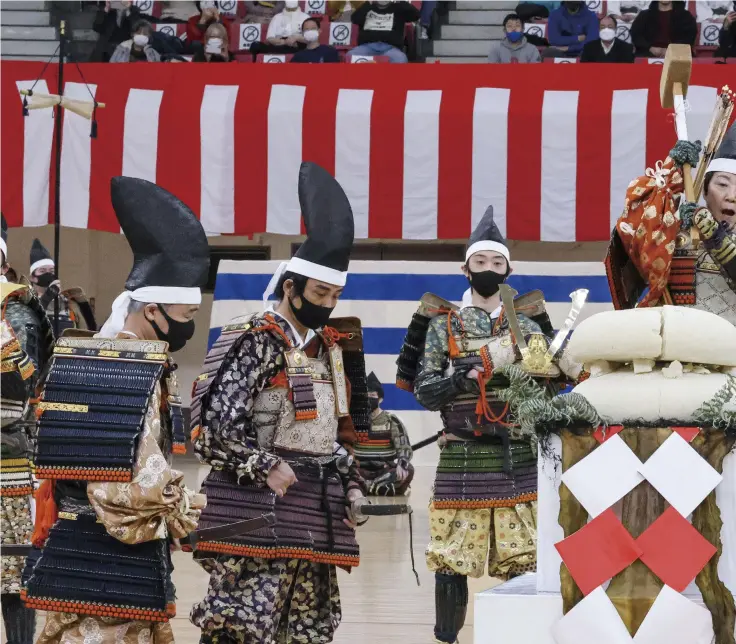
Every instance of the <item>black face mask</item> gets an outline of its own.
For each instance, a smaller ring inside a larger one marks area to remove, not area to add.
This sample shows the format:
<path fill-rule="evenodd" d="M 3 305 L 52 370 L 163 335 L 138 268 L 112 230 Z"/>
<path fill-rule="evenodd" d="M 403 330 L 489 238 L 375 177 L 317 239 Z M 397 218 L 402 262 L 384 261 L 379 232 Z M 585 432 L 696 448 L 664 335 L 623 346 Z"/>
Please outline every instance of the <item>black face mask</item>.
<path fill-rule="evenodd" d="M 159 303 L 158 308 L 168 323 L 169 329 L 167 333 L 163 332 L 154 320 L 148 320 L 154 330 L 158 339 L 169 343 L 169 351 L 174 352 L 181 350 L 192 337 L 195 330 L 195 323 L 193 319 L 186 322 L 182 322 L 175 320 L 169 316 Z"/>
<path fill-rule="evenodd" d="M 374 411 L 378 409 L 379 405 L 379 399 L 377 398 L 370 397 L 368 398 L 369 402 L 371 411 Z"/>
<path fill-rule="evenodd" d="M 55 273 L 43 273 L 36 278 L 37 283 L 40 287 L 47 288 L 49 287 L 51 283 L 57 279 Z"/>
<path fill-rule="evenodd" d="M 489 270 L 474 272 L 468 269 L 471 288 L 481 296 L 485 298 L 491 297 L 497 293 L 500 285 L 504 282 L 508 275 L 508 271 L 502 274 Z"/>
<path fill-rule="evenodd" d="M 289 303 L 291 310 L 298 322 L 308 329 L 316 329 L 324 326 L 329 319 L 334 307 L 326 307 L 312 303 L 302 295 L 301 298 L 301 308 L 297 309 L 289 297 Z"/>

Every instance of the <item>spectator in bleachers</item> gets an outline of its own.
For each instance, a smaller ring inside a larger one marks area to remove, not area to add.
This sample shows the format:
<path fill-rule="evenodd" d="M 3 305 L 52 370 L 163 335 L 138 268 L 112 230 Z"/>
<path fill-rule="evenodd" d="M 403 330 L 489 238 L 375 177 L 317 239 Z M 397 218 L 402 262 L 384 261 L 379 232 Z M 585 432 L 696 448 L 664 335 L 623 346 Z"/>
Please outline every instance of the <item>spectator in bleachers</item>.
<path fill-rule="evenodd" d="M 562 3 L 558 1 L 540 1 L 536 2 L 522 2 L 517 5 L 515 12 L 525 22 L 529 22 L 536 19 L 547 19 L 552 11 L 556 10 Z"/>
<path fill-rule="evenodd" d="M 581 57 L 581 63 L 633 63 L 635 58 L 633 46 L 616 37 L 617 31 L 617 20 L 611 15 L 600 18 L 599 39 L 588 43 L 584 46 Z"/>
<path fill-rule="evenodd" d="M 669 44 L 687 44 L 691 46 L 695 46 L 697 35 L 697 23 L 695 18 L 688 10 L 684 1 L 651 1 L 649 8 L 639 13 L 631 28 L 631 38 L 638 56 L 660 58 L 664 57 Z"/>
<path fill-rule="evenodd" d="M 219 23 L 213 23 L 206 30 L 205 35 L 204 46 L 196 52 L 192 59 L 192 62 L 231 62 L 232 58 L 230 52 L 228 31 L 225 26 Z"/>
<path fill-rule="evenodd" d="M 310 17 L 302 24 L 302 34 L 307 44 L 305 48 L 294 54 L 290 62 L 295 63 L 336 63 L 340 62 L 340 58 L 339 53 L 336 48 L 328 45 L 320 44 L 320 24 L 318 20 Z"/>
<path fill-rule="evenodd" d="M 195 2 L 190 0 L 169 0 L 161 2 L 161 13 L 159 22 L 164 23 L 187 23 L 189 19 L 194 13 L 198 12 Z"/>
<path fill-rule="evenodd" d="M 609 0 L 607 7 L 609 15 L 613 15 L 618 21 L 622 21 L 626 23 L 632 23 L 640 12 L 648 8 L 650 0 Z"/>
<path fill-rule="evenodd" d="M 196 4 L 200 13 L 191 17 L 188 21 L 186 31 L 187 41 L 190 45 L 196 43 L 203 43 L 207 28 L 212 24 L 218 23 L 223 24 L 226 29 L 229 29 L 231 22 L 227 17 L 221 16 L 219 11 L 215 2 L 211 1 L 203 1 Z"/>
<path fill-rule="evenodd" d="M 547 27 L 547 36 L 550 46 L 544 53 L 544 57 L 577 57 L 582 51 L 585 44 L 599 38 L 599 27 L 597 15 L 588 8 L 583 1 L 566 1 L 557 9 L 551 12 Z"/>
<path fill-rule="evenodd" d="M 140 11 L 130 1 L 114 2 L 108 0 L 98 10 L 94 21 L 93 28 L 99 35 L 95 48 L 90 58 L 90 62 L 108 62 L 111 56 L 119 44 L 130 38 L 132 25 L 140 19 Z"/>
<path fill-rule="evenodd" d="M 518 15 L 513 13 L 506 16 L 503 21 L 504 39 L 492 43 L 488 59 L 488 63 L 537 63 L 542 61 L 538 48 L 527 41 L 523 29 L 523 22 Z"/>
<path fill-rule="evenodd" d="M 297 0 L 286 0 L 283 11 L 274 16 L 269 25 L 267 33 L 267 46 L 257 46 L 261 43 L 255 43 L 250 50 L 255 53 L 296 53 L 306 42 L 302 33 L 302 26 L 310 16 L 302 11 Z"/>
<path fill-rule="evenodd" d="M 149 22 L 141 19 L 133 25 L 130 39 L 119 44 L 113 53 L 110 59 L 110 63 L 145 62 L 160 62 L 160 54 L 152 48 L 150 44 L 153 28 Z"/>
<path fill-rule="evenodd" d="M 419 35 L 420 39 L 428 39 L 430 35 L 430 31 L 433 14 L 437 5 L 436 0 L 423 0 L 420 11 L 420 24 Z"/>
<path fill-rule="evenodd" d="M 351 20 L 352 13 L 358 9 L 365 3 L 361 0 L 327 0 L 327 15 L 331 22 L 350 22 Z"/>
<path fill-rule="evenodd" d="M 696 9 L 696 18 L 697 22 L 702 23 L 706 21 L 717 22 L 724 20 L 728 13 L 734 10 L 734 5 L 732 0 L 700 0 L 695 3 Z"/>
<path fill-rule="evenodd" d="M 246 1 L 245 3 L 247 12 L 245 18 L 245 22 L 250 23 L 265 24 L 269 24 L 275 15 L 281 12 L 284 7 L 284 1 L 272 2 Z"/>
<path fill-rule="evenodd" d="M 365 2 L 358 10 L 353 12 L 351 19 L 354 24 L 360 26 L 359 45 L 351 51 L 352 55 L 368 56 L 379 55 L 388 57 L 391 63 L 407 63 L 408 59 L 403 50 L 405 24 L 417 22 L 420 18 L 420 11 L 409 2 L 400 0 L 394 2 L 384 1 Z"/>
<path fill-rule="evenodd" d="M 717 57 L 729 58 L 736 57 L 736 11 L 731 11 L 725 17 L 722 28 L 719 35 L 719 46 L 714 55 Z"/>

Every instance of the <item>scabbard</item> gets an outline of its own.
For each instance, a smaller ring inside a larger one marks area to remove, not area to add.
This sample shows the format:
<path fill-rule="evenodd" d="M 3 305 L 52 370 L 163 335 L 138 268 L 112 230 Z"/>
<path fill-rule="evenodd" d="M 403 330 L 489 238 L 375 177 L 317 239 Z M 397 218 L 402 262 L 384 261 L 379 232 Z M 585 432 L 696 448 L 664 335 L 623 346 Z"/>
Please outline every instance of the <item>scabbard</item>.
<path fill-rule="evenodd" d="M 272 512 L 253 519 L 245 520 L 211 528 L 195 531 L 191 533 L 186 537 L 180 540 L 180 544 L 189 546 L 195 550 L 199 541 L 215 541 L 224 540 L 240 536 L 275 524 L 275 516 Z"/>
<path fill-rule="evenodd" d="M 360 513 L 366 517 L 375 516 L 390 516 L 407 514 L 411 514 L 413 510 L 409 504 L 363 504 L 360 509 Z"/>
<path fill-rule="evenodd" d="M 443 433 L 443 431 L 439 431 L 438 433 L 433 436 L 423 440 L 411 446 L 412 452 L 422 448 L 432 444 L 436 442 L 440 437 Z"/>

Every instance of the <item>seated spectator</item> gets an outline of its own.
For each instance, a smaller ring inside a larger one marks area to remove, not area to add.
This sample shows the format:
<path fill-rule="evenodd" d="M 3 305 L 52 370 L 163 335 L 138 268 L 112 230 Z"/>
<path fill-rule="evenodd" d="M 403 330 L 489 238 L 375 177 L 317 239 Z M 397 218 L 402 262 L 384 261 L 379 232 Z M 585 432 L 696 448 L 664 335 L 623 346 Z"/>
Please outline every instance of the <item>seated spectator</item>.
<path fill-rule="evenodd" d="M 669 44 L 687 44 L 694 47 L 697 36 L 697 23 L 695 17 L 686 9 L 686 1 L 651 1 L 649 8 L 639 13 L 631 28 L 631 36 L 637 56 L 663 58 Z"/>
<path fill-rule="evenodd" d="M 526 40 L 523 30 L 523 22 L 517 14 L 509 14 L 504 18 L 503 27 L 505 36 L 503 40 L 491 43 L 491 49 L 488 58 L 488 63 L 534 63 L 541 62 L 541 57 L 538 49 Z"/>
<path fill-rule="evenodd" d="M 90 58 L 90 62 L 108 62 L 111 56 L 119 44 L 129 39 L 133 24 L 140 19 L 140 11 L 130 1 L 114 2 L 108 0 L 98 10 L 94 21 L 93 28 L 99 35 L 95 48 Z"/>
<path fill-rule="evenodd" d="M 600 38 L 586 44 L 583 49 L 581 57 L 581 63 L 633 63 L 635 58 L 633 46 L 616 37 L 617 31 L 617 20 L 612 16 L 605 16 L 600 19 L 599 30 Z"/>
<path fill-rule="evenodd" d="M 253 43 L 250 51 L 255 54 L 262 53 L 277 53 L 292 54 L 303 48 L 306 42 L 302 34 L 302 27 L 304 22 L 311 17 L 301 10 L 297 0 L 285 0 L 283 11 L 274 16 L 269 25 L 267 33 L 267 43 Z"/>
<path fill-rule="evenodd" d="M 221 24 L 217 23 L 213 23 L 206 30 L 205 35 L 204 46 L 192 57 L 192 62 L 231 62 L 232 58 L 230 52 L 228 30 Z"/>
<path fill-rule="evenodd" d="M 326 12 L 331 22 L 351 22 L 351 17 L 353 12 L 360 8 L 364 3 L 362 0 L 327 0 L 327 10 Z"/>
<path fill-rule="evenodd" d="M 641 11 L 646 10 L 649 6 L 650 0 L 609 0 L 607 7 L 609 15 L 613 15 L 617 21 L 621 21 L 627 23 L 632 23 Z"/>
<path fill-rule="evenodd" d="M 152 25 L 145 20 L 140 20 L 133 25 L 132 34 L 132 38 L 119 44 L 110 59 L 110 63 L 145 62 L 160 62 L 160 54 L 150 46 L 151 37 L 153 32 Z"/>
<path fill-rule="evenodd" d="M 199 12 L 195 2 L 188 0 L 166 0 L 161 3 L 161 13 L 159 22 L 164 23 L 174 23 L 185 24 L 193 14 Z"/>
<path fill-rule="evenodd" d="M 245 23 L 269 24 L 275 15 L 281 12 L 284 7 L 284 1 L 272 2 L 245 1 L 247 13 L 246 12 Z"/>
<path fill-rule="evenodd" d="M 560 7 L 561 2 L 557 1 L 553 2 L 540 1 L 538 2 L 522 2 L 517 5 L 515 12 L 523 22 L 529 22 L 535 19 L 547 19 L 552 11 Z"/>
<path fill-rule="evenodd" d="M 366 56 L 379 55 L 387 56 L 391 63 L 407 63 L 408 59 L 403 50 L 405 25 L 420 20 L 420 11 L 410 3 L 402 0 L 393 2 L 383 1 L 367 2 L 352 14 L 352 22 L 361 28 L 359 36 L 359 46 L 350 51 L 352 55 Z"/>
<path fill-rule="evenodd" d="M 695 3 L 696 11 L 696 20 L 698 23 L 709 22 L 719 22 L 723 21 L 728 13 L 734 10 L 734 5 L 732 0 L 700 0 Z"/>
<path fill-rule="evenodd" d="M 551 12 L 547 28 L 547 36 L 550 46 L 544 53 L 544 57 L 577 57 L 582 51 L 584 45 L 599 38 L 599 28 L 597 16 L 581 1 L 566 1 L 557 9 Z"/>
<path fill-rule="evenodd" d="M 191 17 L 188 21 L 186 31 L 187 41 L 190 46 L 196 43 L 203 43 L 206 30 L 212 23 L 220 23 L 224 25 L 226 29 L 229 29 L 231 22 L 227 17 L 221 16 L 215 2 L 211 1 L 204 1 L 196 4 L 200 13 Z"/>
<path fill-rule="evenodd" d="M 309 18 L 302 24 L 302 34 L 306 43 L 306 47 L 300 51 L 294 54 L 290 62 L 295 63 L 336 63 L 340 62 L 340 58 L 339 53 L 336 48 L 326 45 L 320 44 L 320 25 L 319 21 L 313 18 Z"/>
<path fill-rule="evenodd" d="M 725 17 L 722 28 L 719 35 L 719 46 L 714 55 L 717 57 L 721 57 L 725 58 L 736 57 L 736 11 L 731 11 Z"/>

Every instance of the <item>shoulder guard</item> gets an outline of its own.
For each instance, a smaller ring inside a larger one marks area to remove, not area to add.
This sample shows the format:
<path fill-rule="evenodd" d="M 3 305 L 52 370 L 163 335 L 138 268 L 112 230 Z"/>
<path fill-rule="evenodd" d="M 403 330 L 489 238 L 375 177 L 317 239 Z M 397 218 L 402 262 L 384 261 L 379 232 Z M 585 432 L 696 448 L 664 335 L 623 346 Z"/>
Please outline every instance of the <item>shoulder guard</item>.
<path fill-rule="evenodd" d="M 543 333 L 548 337 L 554 336 L 554 329 L 546 309 L 546 303 L 542 291 L 537 289 L 522 295 L 517 296 L 514 300 L 514 310 L 524 315 L 539 325 Z"/>
<path fill-rule="evenodd" d="M 166 342 L 123 339 L 61 337 L 57 343 L 39 405 L 38 439 L 35 457 L 37 478 L 73 480 L 126 482 L 131 480 L 139 437 L 143 430 L 146 411 L 156 384 L 162 377 L 167 359 Z"/>
<path fill-rule="evenodd" d="M 355 317 L 330 319 L 330 326 L 339 332 L 338 342 L 342 348 L 345 373 L 351 387 L 350 407 L 349 412 L 357 432 L 368 432 L 371 425 L 371 412 L 368 395 L 362 326 L 359 318 Z"/>
<path fill-rule="evenodd" d="M 431 320 L 441 314 L 458 310 L 458 306 L 431 293 L 425 293 L 422 297 L 417 310 L 413 316 L 407 331 L 397 362 L 397 370 L 396 383 L 399 388 L 412 392 L 419 360 L 424 349 L 428 328 Z"/>
<path fill-rule="evenodd" d="M 207 354 L 200 374 L 193 383 L 190 410 L 190 428 L 193 433 L 200 426 L 203 401 L 213 382 L 220 373 L 222 366 L 226 359 L 239 344 L 239 340 L 248 332 L 255 328 L 269 325 L 268 321 L 264 320 L 260 313 L 236 317 L 223 327 L 220 335 Z"/>

